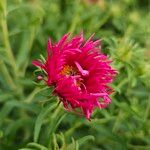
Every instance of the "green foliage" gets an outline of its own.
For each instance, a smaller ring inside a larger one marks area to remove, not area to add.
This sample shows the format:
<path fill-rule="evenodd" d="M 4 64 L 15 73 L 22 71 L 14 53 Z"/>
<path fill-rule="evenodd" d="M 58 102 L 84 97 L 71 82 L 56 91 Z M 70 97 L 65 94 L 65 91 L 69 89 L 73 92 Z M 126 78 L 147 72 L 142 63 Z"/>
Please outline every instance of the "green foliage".
<path fill-rule="evenodd" d="M 150 37 L 150 20 L 149 5 L 148 1 L 132 0 L 101 0 L 91 3 L 87 0 L 0 0 L 0 93 L 0 150 L 59 150 L 76 150 L 80 149 L 87 150 L 124 150 L 128 149 L 139 150 L 150 150 L 150 93 Z M 85 119 L 65 111 L 57 99 L 51 94 L 53 89 L 45 88 L 43 81 L 39 82 L 34 79 L 38 73 L 31 64 L 32 60 L 41 56 L 42 60 L 45 55 L 46 42 L 49 36 L 54 42 L 60 38 L 65 32 L 70 32 L 74 35 L 82 31 L 83 29 L 86 39 L 93 33 L 95 33 L 95 38 L 102 38 L 102 51 L 107 54 L 114 60 L 113 65 L 118 71 L 118 75 L 112 86 L 115 90 L 112 96 L 112 104 L 106 109 L 94 111 L 91 121 Z"/>

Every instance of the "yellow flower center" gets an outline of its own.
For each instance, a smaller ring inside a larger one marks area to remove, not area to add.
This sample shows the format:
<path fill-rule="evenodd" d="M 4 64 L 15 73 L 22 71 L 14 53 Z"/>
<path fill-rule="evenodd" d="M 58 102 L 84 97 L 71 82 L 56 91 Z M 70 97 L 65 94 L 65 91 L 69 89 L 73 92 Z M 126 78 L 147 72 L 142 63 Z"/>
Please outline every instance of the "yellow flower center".
<path fill-rule="evenodd" d="M 65 65 L 62 70 L 61 73 L 62 75 L 73 76 L 78 75 L 78 71 L 77 68 L 71 67 L 73 66 Z M 75 81 L 75 85 L 79 87 L 81 86 L 81 80 L 80 82 L 77 78 Z"/>
<path fill-rule="evenodd" d="M 72 76 L 77 74 L 77 70 L 73 67 L 68 65 L 65 65 L 62 70 L 61 73 L 63 75 L 67 75 Z"/>

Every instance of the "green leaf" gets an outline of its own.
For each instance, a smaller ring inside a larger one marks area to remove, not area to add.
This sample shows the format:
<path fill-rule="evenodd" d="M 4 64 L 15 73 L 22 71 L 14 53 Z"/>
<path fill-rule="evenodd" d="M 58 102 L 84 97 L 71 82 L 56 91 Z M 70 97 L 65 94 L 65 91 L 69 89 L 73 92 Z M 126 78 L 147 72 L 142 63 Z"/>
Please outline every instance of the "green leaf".
<path fill-rule="evenodd" d="M 36 105 L 32 104 L 28 104 L 24 102 L 21 102 L 13 100 L 12 101 L 6 102 L 2 109 L 0 113 L 0 119 L 1 117 L 0 122 L 0 126 L 1 126 L 3 121 L 6 117 L 11 111 L 14 107 L 22 108 L 29 111 L 36 113 L 39 112 L 39 109 Z"/>
<path fill-rule="evenodd" d="M 14 106 L 10 104 L 12 103 L 7 102 L 2 108 L 0 114 L 0 126 L 1 126 L 3 121 L 8 114 L 9 114 L 13 107 Z"/>
<path fill-rule="evenodd" d="M 22 148 L 20 149 L 18 150 L 35 150 L 37 149 L 29 148 Z"/>
<path fill-rule="evenodd" d="M 35 122 L 35 118 L 29 118 L 31 119 L 27 118 L 22 118 L 11 122 L 8 126 L 5 131 L 5 135 L 6 137 L 11 135 L 14 136 L 15 136 L 18 130 L 18 129 L 23 128 L 25 129 L 28 125 L 29 128 L 29 126 L 33 126 L 34 122 Z"/>
<path fill-rule="evenodd" d="M 0 138 L 3 138 L 3 131 L 0 130 Z"/>
<path fill-rule="evenodd" d="M 62 113 L 62 105 L 58 105 L 58 106 L 52 115 L 50 119 L 50 122 L 48 130 L 48 134 L 51 135 L 53 134 L 51 133 L 54 133 L 56 131 L 57 127 L 65 116 L 67 115 L 64 114 L 63 116 L 64 110 Z"/>
<path fill-rule="evenodd" d="M 10 74 L 8 70 L 8 69 L 3 61 L 0 61 L 0 69 L 5 80 L 5 82 L 9 88 L 10 86 L 11 89 L 15 89 L 16 87 L 11 75 Z"/>
<path fill-rule="evenodd" d="M 52 103 L 50 107 L 49 105 L 42 109 L 36 120 L 35 124 L 34 133 L 34 142 L 37 142 L 39 137 L 40 132 L 42 124 L 43 124 L 43 119 L 44 121 L 45 115 L 46 117 L 48 113 L 56 107 L 56 106 L 55 102 L 53 105 Z"/>
<path fill-rule="evenodd" d="M 53 139 L 53 146 L 54 148 L 52 149 L 56 150 L 60 148 L 59 147 L 57 143 L 57 141 L 56 134 L 54 134 L 52 135 Z"/>
<path fill-rule="evenodd" d="M 13 99 L 13 95 L 12 95 L 9 93 L 1 92 L 0 90 L 0 102 L 3 102 L 8 100 Z"/>
<path fill-rule="evenodd" d="M 79 146 L 86 142 L 90 140 L 94 140 L 93 141 L 95 140 L 94 136 L 90 135 L 89 135 L 87 136 L 86 136 L 78 140 L 77 140 L 79 144 Z"/>
<path fill-rule="evenodd" d="M 79 145 L 77 140 L 76 142 L 73 137 L 72 139 L 72 143 L 67 146 L 67 150 L 78 150 L 79 149 Z"/>
<path fill-rule="evenodd" d="M 32 142 L 32 143 L 27 144 L 28 147 L 32 147 L 36 148 L 40 150 L 47 150 L 49 149 L 44 146 L 37 143 Z"/>
<path fill-rule="evenodd" d="M 27 57 L 28 58 L 33 42 L 33 41 L 35 34 L 35 30 L 33 27 L 31 30 L 27 32 L 27 31 L 24 33 L 21 47 L 17 56 L 17 64 L 20 69 L 21 66 L 21 69 L 23 64 L 24 66 L 24 64 L 26 61 Z"/>
<path fill-rule="evenodd" d="M 54 129 L 52 130 L 55 131 L 63 119 L 66 117 L 67 113 L 64 114 L 60 117 L 55 125 Z"/>

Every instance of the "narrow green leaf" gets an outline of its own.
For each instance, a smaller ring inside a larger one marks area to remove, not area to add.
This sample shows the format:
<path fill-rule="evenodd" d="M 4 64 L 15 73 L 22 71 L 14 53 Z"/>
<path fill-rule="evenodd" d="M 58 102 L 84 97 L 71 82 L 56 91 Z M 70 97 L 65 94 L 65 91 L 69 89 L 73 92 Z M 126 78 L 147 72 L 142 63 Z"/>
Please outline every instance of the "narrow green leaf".
<path fill-rule="evenodd" d="M 13 107 L 8 101 L 2 108 L 0 114 L 0 127 L 2 125 L 3 121 L 8 114 L 9 114 Z"/>
<path fill-rule="evenodd" d="M 0 130 L 0 138 L 3 138 L 3 133 L 4 135 L 3 131 Z"/>
<path fill-rule="evenodd" d="M 20 67 L 20 70 L 26 61 L 29 55 L 33 42 L 35 34 L 35 29 L 34 27 L 32 28 L 27 32 L 27 31 L 24 33 L 21 47 L 17 56 L 17 63 L 19 69 Z"/>
<path fill-rule="evenodd" d="M 32 143 L 27 144 L 28 147 L 34 147 L 39 149 L 40 150 L 47 150 L 49 149 L 44 146 L 40 144 L 32 142 Z"/>
<path fill-rule="evenodd" d="M 55 131 L 63 119 L 66 117 L 67 113 L 64 114 L 60 117 L 55 125 L 55 126 L 53 131 Z"/>
<path fill-rule="evenodd" d="M 22 148 L 20 149 L 18 150 L 35 150 L 37 149 L 29 148 Z"/>
<path fill-rule="evenodd" d="M 29 118 L 31 119 L 27 118 L 22 118 L 11 122 L 8 126 L 5 131 L 5 136 L 16 135 L 16 133 L 18 130 L 18 129 L 22 127 L 22 128 L 26 128 L 27 126 L 30 127 L 28 126 L 33 126 L 35 119 L 36 118 Z"/>
<path fill-rule="evenodd" d="M 76 142 L 73 137 L 72 139 L 72 143 L 67 146 L 67 150 L 78 150 L 79 149 L 79 145 L 77 140 Z"/>
<path fill-rule="evenodd" d="M 39 137 L 40 132 L 42 124 L 43 124 L 43 121 L 45 117 L 50 111 L 56 107 L 56 104 L 51 104 L 51 106 L 49 106 L 49 105 L 42 109 L 40 113 L 37 118 L 36 123 L 35 121 L 34 135 L 34 142 L 37 142 Z"/>
<path fill-rule="evenodd" d="M 35 113 L 39 112 L 39 109 L 36 105 L 32 104 L 28 104 L 24 102 L 21 102 L 13 100 L 12 101 L 6 102 L 2 109 L 0 113 L 0 119 L 1 117 L 0 122 L 0 126 L 1 126 L 3 121 L 6 117 L 11 111 L 14 107 L 22 108 L 26 110 L 28 110 Z"/>
<path fill-rule="evenodd" d="M 14 82 L 12 77 L 9 72 L 8 69 L 3 61 L 0 61 L 0 69 L 3 75 L 6 82 L 5 82 L 8 86 L 9 87 L 12 89 L 15 89 L 16 87 L 16 86 Z"/>
<path fill-rule="evenodd" d="M 90 135 L 89 135 L 87 136 L 86 136 L 78 140 L 77 140 L 79 144 L 80 145 L 81 145 L 89 140 L 93 140 L 94 141 L 95 140 L 94 136 Z"/>
<path fill-rule="evenodd" d="M 59 148 L 58 144 L 57 143 L 57 139 L 55 134 L 53 134 L 53 148 L 54 150 L 58 150 Z"/>

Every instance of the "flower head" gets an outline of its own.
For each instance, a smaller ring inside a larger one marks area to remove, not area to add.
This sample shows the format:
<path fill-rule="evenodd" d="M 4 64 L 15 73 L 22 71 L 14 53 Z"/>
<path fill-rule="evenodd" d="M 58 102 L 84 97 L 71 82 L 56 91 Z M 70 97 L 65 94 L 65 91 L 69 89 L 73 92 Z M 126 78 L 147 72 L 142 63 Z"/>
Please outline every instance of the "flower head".
<path fill-rule="evenodd" d="M 83 34 L 78 35 L 70 40 L 68 38 L 69 34 L 66 34 L 56 43 L 52 45 L 50 38 L 47 44 L 47 58 L 44 63 L 36 60 L 31 63 L 40 68 L 46 72 L 46 82 L 48 86 L 55 86 L 53 93 L 59 96 L 60 101 L 62 101 L 65 108 L 69 111 L 74 111 L 85 116 L 89 119 L 95 107 L 101 108 L 105 108 L 111 101 L 109 96 L 112 92 L 112 90 L 108 84 L 112 82 L 117 72 L 110 66 L 111 60 L 108 60 L 108 57 L 106 55 L 102 54 L 100 45 L 102 44 L 100 40 L 93 41 L 92 36 L 86 41 L 84 41 Z"/>

